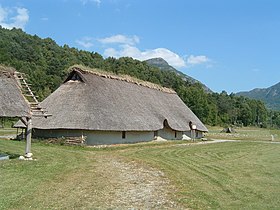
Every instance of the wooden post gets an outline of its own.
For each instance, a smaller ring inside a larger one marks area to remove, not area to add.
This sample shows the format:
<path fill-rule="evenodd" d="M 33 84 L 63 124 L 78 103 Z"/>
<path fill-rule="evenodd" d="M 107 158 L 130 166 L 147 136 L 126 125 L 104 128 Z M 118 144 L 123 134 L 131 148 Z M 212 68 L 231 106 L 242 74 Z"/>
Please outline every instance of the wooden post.
<path fill-rule="evenodd" d="M 196 127 L 196 125 L 192 124 L 191 131 L 192 140 L 195 141 Z"/>
<path fill-rule="evenodd" d="M 32 155 L 31 150 L 31 142 L 32 126 L 32 122 L 30 117 L 25 118 L 27 119 L 26 137 L 26 146 L 25 155 L 27 158 L 31 158 Z"/>
<path fill-rule="evenodd" d="M 191 136 L 193 143 L 195 140 L 195 130 L 193 128 L 191 131 Z"/>

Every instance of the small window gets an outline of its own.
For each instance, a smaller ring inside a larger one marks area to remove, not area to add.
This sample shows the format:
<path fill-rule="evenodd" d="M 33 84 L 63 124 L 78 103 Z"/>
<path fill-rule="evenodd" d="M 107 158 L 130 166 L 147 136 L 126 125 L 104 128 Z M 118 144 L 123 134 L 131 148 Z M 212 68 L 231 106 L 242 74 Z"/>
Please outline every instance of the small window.
<path fill-rule="evenodd" d="M 125 139 L 126 137 L 126 132 L 124 131 L 122 131 L 122 139 Z"/>
<path fill-rule="evenodd" d="M 177 131 L 175 131 L 175 138 L 177 138 Z"/>

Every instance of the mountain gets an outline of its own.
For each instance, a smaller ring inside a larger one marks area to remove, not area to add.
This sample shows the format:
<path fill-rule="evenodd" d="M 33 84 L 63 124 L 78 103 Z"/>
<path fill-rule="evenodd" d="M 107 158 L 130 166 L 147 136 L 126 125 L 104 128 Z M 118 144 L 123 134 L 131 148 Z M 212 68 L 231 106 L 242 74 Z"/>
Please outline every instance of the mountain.
<path fill-rule="evenodd" d="M 237 93 L 236 95 L 249 97 L 250 98 L 260 100 L 264 102 L 269 109 L 278 110 L 280 110 L 280 82 L 268 88 L 257 88 L 250 91 L 245 92 L 247 91 Z"/>
<path fill-rule="evenodd" d="M 148 64 L 154 67 L 156 67 L 164 71 L 172 71 L 176 73 L 179 76 L 185 81 L 187 81 L 192 84 L 197 83 L 201 84 L 202 88 L 208 93 L 213 93 L 213 91 L 205 85 L 199 81 L 185 74 L 180 71 L 179 71 L 170 65 L 169 65 L 167 61 L 166 61 L 162 58 L 152 58 L 144 61 L 148 63 Z"/>

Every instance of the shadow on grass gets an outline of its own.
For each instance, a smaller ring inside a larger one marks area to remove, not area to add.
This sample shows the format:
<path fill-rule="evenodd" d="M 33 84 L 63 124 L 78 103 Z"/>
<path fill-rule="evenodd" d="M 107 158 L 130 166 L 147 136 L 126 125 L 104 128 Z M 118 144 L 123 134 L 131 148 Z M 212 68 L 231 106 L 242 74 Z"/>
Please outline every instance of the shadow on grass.
<path fill-rule="evenodd" d="M 0 151 L 0 155 L 8 155 L 9 157 L 9 159 L 15 159 L 19 158 L 20 155 L 18 154 L 16 154 L 8 152 Z"/>

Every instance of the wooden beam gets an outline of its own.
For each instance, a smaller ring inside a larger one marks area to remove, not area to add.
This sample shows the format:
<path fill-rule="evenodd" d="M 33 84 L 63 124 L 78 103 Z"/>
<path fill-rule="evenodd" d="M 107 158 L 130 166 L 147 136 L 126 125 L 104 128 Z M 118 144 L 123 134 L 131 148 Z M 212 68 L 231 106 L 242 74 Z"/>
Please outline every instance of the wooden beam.
<path fill-rule="evenodd" d="M 32 158 L 31 147 L 31 143 L 32 127 L 32 122 L 31 118 L 27 117 L 26 119 L 27 119 L 26 137 L 26 144 L 25 157 L 28 158 Z"/>

